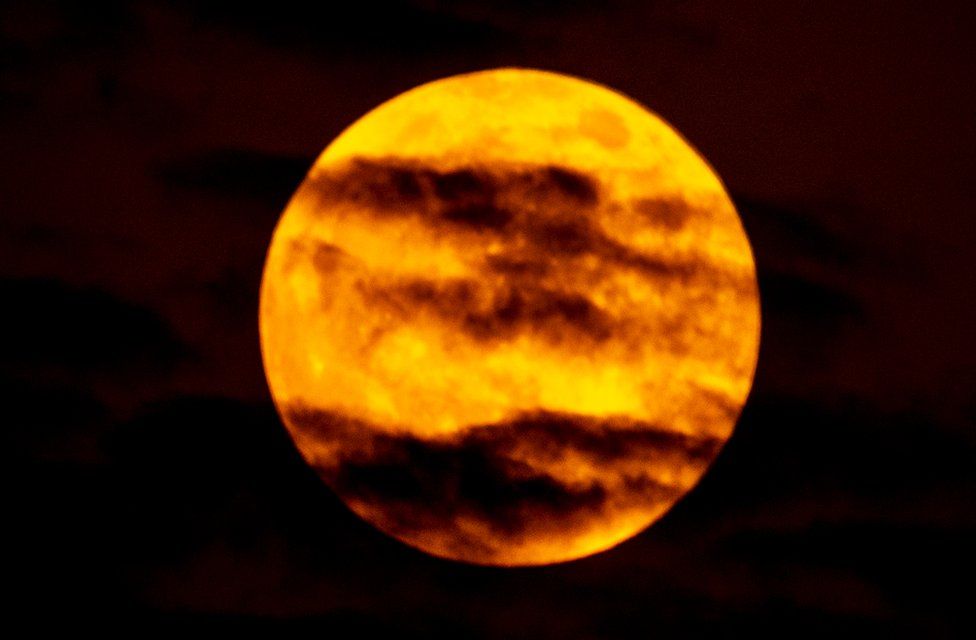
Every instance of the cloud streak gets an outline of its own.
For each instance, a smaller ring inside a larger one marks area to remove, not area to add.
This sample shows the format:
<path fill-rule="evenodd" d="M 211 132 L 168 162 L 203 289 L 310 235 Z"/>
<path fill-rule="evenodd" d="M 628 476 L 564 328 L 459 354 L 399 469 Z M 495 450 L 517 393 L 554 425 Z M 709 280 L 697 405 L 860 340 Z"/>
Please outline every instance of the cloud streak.
<path fill-rule="evenodd" d="M 639 199 L 632 203 L 616 203 L 595 177 L 567 167 L 494 164 L 441 170 L 424 162 L 394 158 L 356 158 L 335 169 L 313 173 L 303 187 L 321 210 L 332 216 L 337 208 L 350 208 L 381 220 L 390 218 L 415 219 L 446 234 L 474 233 L 504 243 L 504 252 L 486 255 L 487 267 L 495 272 L 513 274 L 541 274 L 551 270 L 554 263 L 593 257 L 599 264 L 634 270 L 648 277 L 685 283 L 706 279 L 741 288 L 749 286 L 700 256 L 658 256 L 639 251 L 608 233 L 593 214 L 598 208 L 625 205 L 633 208 L 642 220 L 666 233 L 681 231 L 691 219 L 708 213 L 678 198 Z"/>
<path fill-rule="evenodd" d="M 317 410 L 298 404 L 285 409 L 286 420 L 293 428 L 300 443 L 314 442 L 308 450 L 330 450 L 333 454 L 309 460 L 321 476 L 355 510 L 367 513 L 377 526 L 409 542 L 438 540 L 433 549 L 447 556 L 474 558 L 489 563 L 503 559 L 543 534 L 554 544 L 567 541 L 592 526 L 615 528 L 621 515 L 637 508 L 655 513 L 655 505 L 668 507 L 688 486 L 680 475 L 662 474 L 662 469 L 702 470 L 720 450 L 721 439 L 686 436 L 637 421 L 538 411 L 522 413 L 500 423 L 475 425 L 449 436 L 427 438 L 396 432 L 332 411 Z"/>

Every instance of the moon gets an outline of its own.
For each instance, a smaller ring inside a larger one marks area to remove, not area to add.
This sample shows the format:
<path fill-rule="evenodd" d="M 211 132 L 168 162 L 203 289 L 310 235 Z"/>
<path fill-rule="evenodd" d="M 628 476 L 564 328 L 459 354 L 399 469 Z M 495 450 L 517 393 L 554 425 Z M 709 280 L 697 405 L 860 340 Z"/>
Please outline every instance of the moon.
<path fill-rule="evenodd" d="M 271 394 L 284 423 L 307 462 L 353 512 L 382 531 L 431 555 L 475 564 L 509 566 L 550 564 L 580 558 L 614 547 L 653 524 L 696 484 L 729 438 L 752 384 L 759 346 L 760 310 L 754 261 L 746 234 L 720 179 L 699 154 L 666 122 L 636 102 L 601 85 L 561 74 L 527 69 L 499 69 L 449 77 L 414 88 L 374 108 L 342 132 L 320 155 L 284 211 L 273 234 L 263 274 L 259 313 L 262 354 Z"/>

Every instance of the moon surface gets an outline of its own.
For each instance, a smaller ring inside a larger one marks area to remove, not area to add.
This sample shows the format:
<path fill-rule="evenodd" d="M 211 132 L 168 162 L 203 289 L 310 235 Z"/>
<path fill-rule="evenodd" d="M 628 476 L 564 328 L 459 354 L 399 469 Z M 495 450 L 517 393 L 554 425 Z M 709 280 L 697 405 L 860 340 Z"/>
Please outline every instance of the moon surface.
<path fill-rule="evenodd" d="M 276 406 L 303 457 L 354 512 L 381 530 L 429 554 L 471 563 L 508 566 L 556 563 L 603 551 L 646 529 L 695 485 L 731 434 L 752 383 L 759 345 L 759 303 L 753 255 L 735 209 L 719 179 L 697 152 L 661 118 L 613 90 L 577 78 L 527 69 L 501 69 L 449 77 L 409 90 L 365 114 L 326 148 L 290 201 L 274 232 L 264 269 L 260 305 L 260 335 L 266 373 Z"/>

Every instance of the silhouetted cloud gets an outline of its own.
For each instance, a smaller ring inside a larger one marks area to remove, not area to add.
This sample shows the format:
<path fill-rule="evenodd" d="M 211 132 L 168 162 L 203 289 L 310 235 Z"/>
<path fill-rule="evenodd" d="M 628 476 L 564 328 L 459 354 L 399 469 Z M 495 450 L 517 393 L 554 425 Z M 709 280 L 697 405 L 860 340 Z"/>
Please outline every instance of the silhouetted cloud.
<path fill-rule="evenodd" d="M 406 320 L 426 312 L 478 341 L 491 342 L 510 339 L 524 333 L 542 336 L 554 343 L 582 339 L 599 342 L 609 339 L 618 323 L 612 316 L 598 307 L 585 296 L 522 283 L 498 288 L 470 279 L 436 280 L 418 279 L 399 279 L 391 286 L 377 285 L 361 288 L 362 297 L 380 309 L 394 312 Z"/>
<path fill-rule="evenodd" d="M 0 406 L 4 407 L 4 424 L 0 434 L 2 455 L 6 465 L 22 464 L 26 461 L 57 461 L 96 464 L 101 462 L 104 453 L 98 440 L 107 423 L 111 422 L 110 414 L 105 405 L 84 388 L 32 380 L 19 379 L 12 375 L 0 375 Z"/>
<path fill-rule="evenodd" d="M 203 4 L 179 1 L 171 2 L 207 26 L 237 30 L 279 47 L 326 52 L 360 52 L 395 51 L 398 55 L 421 54 L 489 47 L 511 41 L 512 37 L 490 22 L 462 16 L 441 5 L 398 0 L 367 0 L 363 2 L 336 4 L 311 4 L 294 0 L 245 6 L 225 0 Z"/>
<path fill-rule="evenodd" d="M 763 351 L 765 360 L 760 369 L 793 370 L 790 360 L 802 360 L 811 369 L 822 367 L 827 359 L 838 354 L 827 346 L 845 328 L 864 326 L 870 321 L 867 304 L 865 268 L 875 257 L 870 242 L 863 239 L 856 241 L 837 233 L 821 218 L 837 216 L 817 216 L 802 207 L 792 207 L 745 197 L 735 196 L 734 200 L 753 247 L 763 316 Z"/>
<path fill-rule="evenodd" d="M 158 164 L 157 175 L 164 183 L 173 187 L 201 191 L 220 196 L 286 201 L 304 176 L 312 162 L 311 158 L 281 156 L 253 150 L 235 149 L 216 149 L 169 159 Z"/>
<path fill-rule="evenodd" d="M 764 309 L 773 314 L 783 314 L 806 324 L 815 324 L 822 327 L 824 322 L 833 323 L 846 318 L 856 318 L 861 315 L 862 309 L 855 296 L 839 288 L 798 275 L 773 272 L 760 272 L 759 283 Z"/>
<path fill-rule="evenodd" d="M 789 206 L 736 194 L 733 199 L 754 246 L 775 254 L 768 256 L 759 256 L 781 261 L 795 263 L 803 259 L 810 259 L 833 266 L 849 266 L 857 262 L 858 248 L 845 238 L 830 229 L 821 219 L 828 216 L 812 214 L 811 209 L 816 210 L 818 206 Z M 831 207 L 837 209 L 838 203 Z"/>
<path fill-rule="evenodd" d="M 7 309 L 0 316 L 0 331 L 3 335 L 2 359 L 4 368 L 37 367 L 64 367 L 73 371 L 143 374 L 147 372 L 164 373 L 192 352 L 164 318 L 151 310 L 96 289 L 76 288 L 55 280 L 37 279 L 0 279 L 0 299 L 4 300 Z"/>
<path fill-rule="evenodd" d="M 386 529 L 410 539 L 427 531 L 450 530 L 454 542 L 477 556 L 491 558 L 491 548 L 479 549 L 487 541 L 455 529 L 458 519 L 475 519 L 503 538 L 499 542 L 507 545 L 506 537 L 518 538 L 530 523 L 549 522 L 554 528 L 571 527 L 623 504 L 648 506 L 674 500 L 684 488 L 662 483 L 646 472 L 620 477 L 622 461 L 644 460 L 648 465 L 666 465 L 670 468 L 706 465 L 721 447 L 721 440 L 686 436 L 637 422 L 544 412 L 527 413 L 498 424 L 472 426 L 455 436 L 427 438 L 390 434 L 370 424 L 335 413 L 297 405 L 286 409 L 289 422 L 315 442 L 337 450 L 337 460 L 317 462 L 317 471 L 346 501 L 367 505 Z M 604 471 L 598 479 L 583 483 L 568 483 L 547 472 L 547 467 L 567 457 L 577 457 Z"/>
<path fill-rule="evenodd" d="M 506 203 L 513 200 L 523 208 L 528 207 L 549 213 L 553 210 L 560 211 L 565 217 L 560 221 L 567 225 L 577 218 L 571 212 L 592 208 L 599 201 L 599 185 L 594 179 L 574 170 L 557 166 L 509 166 L 501 165 L 474 166 L 443 170 L 414 160 L 391 157 L 380 159 L 358 157 L 335 169 L 313 173 L 307 187 L 326 203 L 349 203 L 361 206 L 378 215 L 409 215 L 424 214 L 462 225 L 503 232 L 508 222 L 521 212 L 506 210 Z M 463 215 L 465 210 L 473 210 L 472 215 Z"/>
<path fill-rule="evenodd" d="M 176 398 L 144 407 L 133 419 L 114 424 L 101 440 L 108 462 L 87 469 L 24 459 L 6 470 L 31 490 L 7 503 L 8 527 L 20 551 L 7 576 L 18 581 L 21 596 L 90 617 L 134 615 L 177 627 L 207 623 L 221 629 L 253 624 L 316 631 L 351 625 L 366 616 L 404 627 L 406 634 L 434 633 L 428 621 L 438 620 L 438 629 L 482 628 L 488 638 L 538 623 L 540 638 L 559 637 L 562 624 L 611 637 L 628 637 L 636 629 L 751 629 L 770 620 L 769 601 L 781 602 L 774 617 L 778 624 L 840 625 L 919 630 L 964 604 L 961 591 L 941 587 L 946 577 L 965 579 L 966 565 L 958 554 L 976 529 L 947 529 L 933 520 L 966 510 L 976 490 L 968 471 L 973 447 L 946 441 L 944 431 L 923 416 L 891 416 L 868 406 L 829 406 L 814 399 L 765 397 L 748 406 L 735 435 L 702 483 L 649 532 L 613 552 L 578 563 L 523 571 L 493 570 L 443 562 L 409 550 L 359 521 L 327 490 L 297 452 L 270 406 L 206 397 Z M 504 463 L 510 446 L 528 444 L 556 455 L 567 445 L 611 463 L 635 448 L 632 440 L 600 437 L 600 426 L 552 416 L 530 416 L 439 446 L 394 437 L 373 441 L 363 424 L 318 423 L 330 432 L 344 427 L 361 448 L 377 446 L 377 466 L 353 454 L 344 480 L 414 507 L 415 492 L 449 483 L 482 493 L 500 514 L 499 499 L 508 497 L 533 505 L 552 501 L 554 512 L 573 504 L 599 505 L 600 490 L 563 491 L 562 484 L 514 477 L 514 487 L 499 487 L 494 471 L 517 472 L 520 467 Z M 694 451 L 696 443 L 645 433 L 657 450 Z M 932 585 L 932 595 L 919 599 L 919 583 Z M 596 589 L 607 599 L 595 603 L 587 596 Z M 919 461 L 935 457 L 940 465 L 919 467 Z M 512 612 L 508 623 L 493 613 L 499 610 Z M 77 413 L 98 420 L 99 409 Z M 46 402 L 35 393 L 24 401 Z"/>
<path fill-rule="evenodd" d="M 338 168 L 312 173 L 304 188 L 326 209 L 336 205 L 353 205 L 366 215 L 416 217 L 433 228 L 444 225 L 447 232 L 470 230 L 506 241 L 505 251 L 487 258 L 489 268 L 512 275 L 545 273 L 551 262 L 593 255 L 602 263 L 638 270 L 649 277 L 671 279 L 686 282 L 700 277 L 736 287 L 747 287 L 703 259 L 650 256 L 608 236 L 587 212 L 606 202 L 597 179 L 575 170 L 558 166 L 512 166 L 502 163 L 441 170 L 418 161 L 394 158 L 355 158 Z M 679 228 L 696 210 L 681 199 L 638 201 L 635 205 L 651 222 L 672 230 Z"/>

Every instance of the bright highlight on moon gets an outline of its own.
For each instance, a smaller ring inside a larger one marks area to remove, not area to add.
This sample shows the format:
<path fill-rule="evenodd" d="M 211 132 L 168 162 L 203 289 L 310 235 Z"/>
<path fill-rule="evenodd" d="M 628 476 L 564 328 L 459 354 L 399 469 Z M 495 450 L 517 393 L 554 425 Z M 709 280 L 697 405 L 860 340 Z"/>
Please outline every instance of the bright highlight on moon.
<path fill-rule="evenodd" d="M 747 238 L 722 183 L 697 152 L 660 118 L 618 93 L 580 79 L 534 70 L 504 69 L 456 76 L 420 86 L 384 103 L 351 125 L 319 157 L 280 218 L 268 254 L 261 291 L 260 328 L 265 369 L 276 405 L 304 458 L 355 513 L 393 537 L 436 556 L 488 565 L 537 565 L 575 559 L 610 548 L 651 525 L 697 482 L 730 435 L 750 389 L 758 352 L 760 315 L 754 263 Z"/>

